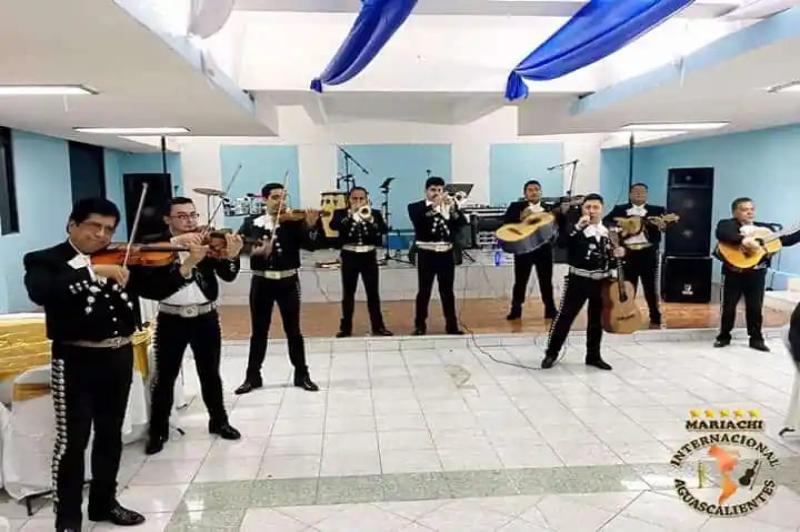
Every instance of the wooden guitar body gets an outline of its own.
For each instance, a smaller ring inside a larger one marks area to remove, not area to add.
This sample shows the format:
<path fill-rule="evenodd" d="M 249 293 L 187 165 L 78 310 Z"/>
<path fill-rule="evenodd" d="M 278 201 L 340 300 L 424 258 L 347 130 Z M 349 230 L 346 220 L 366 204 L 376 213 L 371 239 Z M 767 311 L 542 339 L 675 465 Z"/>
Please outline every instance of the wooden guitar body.
<path fill-rule="evenodd" d="M 781 250 L 782 246 L 780 239 L 775 239 L 765 243 L 763 247 L 758 249 L 752 250 L 739 245 L 719 242 L 717 248 L 717 254 L 723 261 L 732 266 L 741 269 L 751 269 L 758 265 L 766 256 L 770 256 L 777 253 Z"/>
<path fill-rule="evenodd" d="M 634 288 L 631 282 L 625 281 L 621 282 L 615 278 L 605 282 L 602 288 L 603 306 L 601 320 L 604 332 L 620 334 L 631 334 L 640 329 L 643 322 L 642 314 L 635 300 Z"/>
<path fill-rule="evenodd" d="M 505 224 L 496 231 L 496 236 L 501 248 L 505 251 L 517 255 L 527 253 L 535 250 L 542 245 L 552 240 L 556 235 L 556 228 L 555 217 L 549 213 L 541 212 L 529 216 L 519 223 Z"/>

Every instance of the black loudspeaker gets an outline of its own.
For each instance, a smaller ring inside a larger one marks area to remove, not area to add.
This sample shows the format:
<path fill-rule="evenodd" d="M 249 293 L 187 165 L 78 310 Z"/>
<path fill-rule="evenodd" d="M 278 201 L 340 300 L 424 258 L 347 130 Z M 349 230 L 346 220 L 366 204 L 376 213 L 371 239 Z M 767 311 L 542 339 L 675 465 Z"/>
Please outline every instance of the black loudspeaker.
<path fill-rule="evenodd" d="M 149 184 L 143 207 L 136 240 L 140 242 L 146 238 L 163 233 L 167 227 L 163 220 L 163 212 L 168 200 L 172 199 L 171 180 L 171 175 L 158 173 L 137 173 L 123 175 L 125 201 L 128 235 L 131 233 L 144 182 Z"/>
<path fill-rule="evenodd" d="M 679 257 L 667 256 L 664 261 L 661 278 L 661 290 L 662 300 L 666 302 L 708 303 L 711 299 L 712 279 L 712 259 L 708 257 Z"/>
<path fill-rule="evenodd" d="M 714 168 L 679 168 L 669 170 L 668 178 L 667 211 L 680 215 L 680 221 L 666 232 L 665 241 L 665 255 L 670 256 L 708 256 L 710 252 L 712 223 Z"/>

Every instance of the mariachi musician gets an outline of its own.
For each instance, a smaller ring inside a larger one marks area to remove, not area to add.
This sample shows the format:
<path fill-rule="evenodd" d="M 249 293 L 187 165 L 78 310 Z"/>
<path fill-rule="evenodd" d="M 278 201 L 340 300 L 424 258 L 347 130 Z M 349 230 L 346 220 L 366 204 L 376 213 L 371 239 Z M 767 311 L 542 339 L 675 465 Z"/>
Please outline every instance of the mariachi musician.
<path fill-rule="evenodd" d="M 609 238 L 609 230 L 602 222 L 603 198 L 598 194 L 587 194 L 583 200 L 581 217 L 574 226 L 558 235 L 562 245 L 567 248 L 569 268 L 569 272 L 565 279 L 564 291 L 560 308 L 556 318 L 551 325 L 545 356 L 541 363 L 542 369 L 549 369 L 555 364 L 575 318 L 588 300 L 587 330 L 585 364 L 604 370 L 612 370 L 611 366 L 601 358 L 601 344 L 603 329 L 601 319 L 603 304 L 601 291 L 603 282 L 611 276 L 611 269 L 615 262 L 625 254 L 625 249 L 621 247 L 613 247 Z"/>
<path fill-rule="evenodd" d="M 209 415 L 208 432 L 229 440 L 237 440 L 242 436 L 230 423 L 224 406 L 222 382 L 220 374 L 221 332 L 217 304 L 219 292 L 218 278 L 226 282 L 235 281 L 240 269 L 239 253 L 243 246 L 241 236 L 227 233 L 222 236 L 225 248 L 212 252 L 193 267 L 191 281 L 160 300 L 155 336 L 156 370 L 152 392 L 149 434 L 145 452 L 150 455 L 160 452 L 169 436 L 169 418 L 173 403 L 173 391 L 187 345 L 191 347 L 200 383 L 202 396 Z M 199 232 L 197 223 L 199 216 L 191 199 L 181 196 L 170 199 L 164 211 L 164 221 L 169 229 L 156 240 L 180 246 L 201 245 L 208 250 L 208 231 Z M 188 254 L 183 253 L 182 261 L 186 259 Z"/>
<path fill-rule="evenodd" d="M 52 464 L 55 522 L 57 531 L 77 531 L 81 529 L 82 517 L 81 505 L 84 480 L 84 457 L 92 427 L 94 434 L 91 462 L 91 487 L 89 493 L 88 516 L 91 521 L 108 521 L 119 526 L 138 525 L 146 519 L 140 514 L 122 507 L 116 498 L 117 478 L 122 448 L 121 432 L 132 380 L 133 364 L 132 334 L 139 321 L 134 300 L 139 296 L 155 299 L 166 297 L 187 283 L 193 269 L 206 254 L 202 246 L 191 245 L 187 261 L 159 267 L 126 266 L 127 260 L 119 260 L 115 263 L 99 264 L 100 255 L 108 246 L 120 220 L 119 211 L 115 204 L 103 198 L 86 198 L 75 203 L 67 223 L 68 239 L 57 246 L 25 254 L 25 285 L 31 300 L 44 308 L 48 338 L 52 340 L 52 389 L 56 423 L 56 440 Z M 116 257 L 125 258 L 124 248 Z"/>
<path fill-rule="evenodd" d="M 627 251 L 624 272 L 626 279 L 632 283 L 634 290 L 638 290 L 638 283 L 640 278 L 649 311 L 650 328 L 661 328 L 662 322 L 658 291 L 659 248 L 661 240 L 661 232 L 666 228 L 662 218 L 667 210 L 663 206 L 647 204 L 648 186 L 642 183 L 635 183 L 629 189 L 629 203 L 615 206 L 604 219 L 604 223 L 609 226 L 617 226 L 621 219 L 636 217 L 640 219 L 637 232 L 624 238 L 623 244 Z"/>
<path fill-rule="evenodd" d="M 251 332 L 248 364 L 244 382 L 235 390 L 235 394 L 245 394 L 263 386 L 261 370 L 266 354 L 273 307 L 277 303 L 286 336 L 290 360 L 294 368 L 293 385 L 308 391 L 319 391 L 318 386 L 311 380 L 306 361 L 304 339 L 301 331 L 300 318 L 301 295 L 299 275 L 301 247 L 313 251 L 317 237 L 318 211 L 292 211 L 287 208 L 285 186 L 278 183 L 270 183 L 261 188 L 266 211 L 263 215 L 250 217 L 245 220 L 239 231 L 247 241 L 256 243 L 249 249 L 252 274 L 250 293 Z"/>
<path fill-rule="evenodd" d="M 458 229 L 467 222 L 455 199 L 444 192 L 445 181 L 440 177 L 432 176 L 427 179 L 425 185 L 425 199 L 408 205 L 408 213 L 415 232 L 415 245 L 417 249 L 418 292 L 416 298 L 414 335 L 425 335 L 428 310 L 434 278 L 438 281 L 438 285 L 446 326 L 446 334 L 463 335 L 459 327 L 456 311 L 454 290 L 455 270 L 455 260 L 454 245 Z"/>
<path fill-rule="evenodd" d="M 382 237 L 389 231 L 379 209 L 371 209 L 367 189 L 356 185 L 349 192 L 348 198 L 349 208 L 335 210 L 330 223 L 330 228 L 338 232 L 341 245 L 341 270 L 343 295 L 342 302 L 342 316 L 339 331 L 336 336 L 340 338 L 352 336 L 354 301 L 359 275 L 362 279 L 366 293 L 372 336 L 392 336 L 391 332 L 386 329 L 381 312 L 379 288 L 379 272 L 376 248 L 380 246 Z"/>
<path fill-rule="evenodd" d="M 731 331 L 734 325 L 737 305 L 743 295 L 745 300 L 745 314 L 750 348 L 768 353 L 769 348 L 765 343 L 762 332 L 762 309 L 765 286 L 766 272 L 771 263 L 770 256 L 765 254 L 760 262 L 751 268 L 742 268 L 724 261 L 722 269 L 723 280 L 722 287 L 722 309 L 720 330 L 713 347 L 722 348 L 728 346 L 731 341 Z M 759 228 L 769 227 L 766 224 L 755 222 L 755 207 L 752 199 L 745 197 L 735 198 L 731 205 L 732 218 L 719 221 L 716 230 L 716 236 L 719 244 L 730 244 L 752 250 L 759 250 L 765 243 L 757 235 Z M 800 241 L 800 231 L 796 231 L 780 237 L 781 245 L 792 246 Z"/>
<path fill-rule="evenodd" d="M 510 313 L 506 316 L 506 320 L 516 320 L 521 317 L 531 271 L 535 265 L 542 300 L 544 307 L 544 319 L 555 319 L 557 309 L 554 302 L 552 281 L 553 269 L 553 247 L 551 242 L 546 242 L 532 251 L 516 254 L 514 258 L 514 282 Z M 540 182 L 536 180 L 528 180 L 523 187 L 525 199 L 511 203 L 504 214 L 504 224 L 511 224 L 520 223 L 533 214 L 552 211 L 555 215 L 560 215 L 561 209 L 542 203 L 542 190 Z"/>

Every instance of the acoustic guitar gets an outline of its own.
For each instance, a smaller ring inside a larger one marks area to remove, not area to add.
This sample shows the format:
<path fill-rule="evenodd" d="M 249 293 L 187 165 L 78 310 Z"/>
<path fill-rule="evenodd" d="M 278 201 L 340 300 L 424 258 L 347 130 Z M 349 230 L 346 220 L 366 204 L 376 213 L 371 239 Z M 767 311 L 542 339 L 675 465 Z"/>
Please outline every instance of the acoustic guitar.
<path fill-rule="evenodd" d="M 635 300 L 635 292 L 633 284 L 626 280 L 621 260 L 618 260 L 617 273 L 617 278 L 606 280 L 602 288 L 602 296 L 603 304 L 601 318 L 603 330 L 610 333 L 623 334 L 632 334 L 641 328 L 643 321 L 642 314 Z M 617 231 L 609 231 L 609 239 L 613 248 L 619 246 L 619 236 Z"/>
<path fill-rule="evenodd" d="M 619 228 L 621 228 L 623 238 L 637 235 L 642 232 L 646 221 L 655 225 L 662 224 L 666 226 L 676 223 L 680 220 L 680 216 L 674 213 L 670 213 L 659 216 L 651 216 L 644 218 L 639 216 L 621 217 L 613 218 Z"/>
<path fill-rule="evenodd" d="M 495 234 L 500 246 L 504 251 L 518 255 L 533 251 L 550 241 L 557 235 L 555 215 L 545 212 L 530 214 L 518 223 L 505 224 L 498 229 Z"/>
<path fill-rule="evenodd" d="M 794 226 L 790 228 L 776 233 L 765 227 L 756 227 L 754 231 L 748 236 L 761 240 L 763 243 L 759 248 L 755 249 L 748 248 L 739 244 L 733 244 L 722 242 L 718 242 L 715 255 L 727 264 L 736 268 L 744 270 L 751 269 L 760 264 L 765 257 L 769 257 L 779 252 L 782 248 L 780 237 L 796 232 L 800 226 Z"/>

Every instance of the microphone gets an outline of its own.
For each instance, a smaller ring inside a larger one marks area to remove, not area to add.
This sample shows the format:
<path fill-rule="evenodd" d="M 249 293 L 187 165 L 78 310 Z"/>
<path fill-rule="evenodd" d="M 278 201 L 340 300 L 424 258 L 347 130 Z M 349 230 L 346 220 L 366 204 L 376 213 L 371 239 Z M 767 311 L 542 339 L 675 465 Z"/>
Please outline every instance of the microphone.
<path fill-rule="evenodd" d="M 547 171 L 551 171 L 558 168 L 568 166 L 573 164 L 577 164 L 579 161 L 579 159 L 574 159 L 574 160 L 558 164 L 547 168 Z"/>

